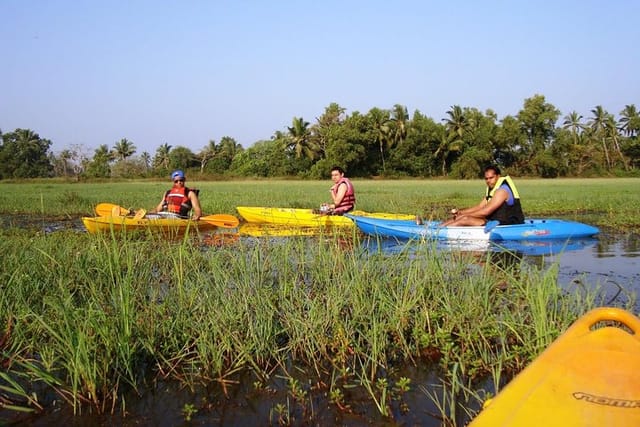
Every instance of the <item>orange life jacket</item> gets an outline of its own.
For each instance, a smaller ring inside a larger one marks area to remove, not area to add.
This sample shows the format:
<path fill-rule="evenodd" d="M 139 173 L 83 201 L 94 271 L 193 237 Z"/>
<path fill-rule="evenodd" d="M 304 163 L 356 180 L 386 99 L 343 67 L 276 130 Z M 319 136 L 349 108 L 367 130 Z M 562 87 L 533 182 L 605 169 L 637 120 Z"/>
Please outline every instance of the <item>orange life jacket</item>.
<path fill-rule="evenodd" d="M 174 213 L 186 217 L 188 216 L 189 212 L 192 208 L 192 204 L 188 196 L 189 192 L 193 191 L 198 194 L 199 190 L 195 189 L 191 189 L 183 186 L 181 187 L 173 187 L 165 193 L 163 205 L 163 211 Z"/>

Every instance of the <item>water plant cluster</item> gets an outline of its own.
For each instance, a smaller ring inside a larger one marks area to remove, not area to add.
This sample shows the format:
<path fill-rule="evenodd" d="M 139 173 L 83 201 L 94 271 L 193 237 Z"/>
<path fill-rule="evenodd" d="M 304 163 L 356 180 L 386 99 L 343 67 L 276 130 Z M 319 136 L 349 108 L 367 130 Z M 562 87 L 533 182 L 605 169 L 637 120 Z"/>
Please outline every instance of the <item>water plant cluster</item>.
<path fill-rule="evenodd" d="M 151 235 L 90 235 L 71 231 L 45 234 L 16 228 L 0 229 L 0 250 L 4 254 L 0 280 L 0 415 L 14 417 L 22 411 L 42 411 L 57 402 L 72 408 L 75 413 L 127 413 L 127 396 L 142 392 L 153 380 L 172 380 L 192 389 L 212 383 L 224 394 L 238 387 L 238 377 L 251 377 L 254 393 L 270 394 L 274 384 L 281 384 L 288 393 L 271 407 L 270 423 L 288 424 L 318 420 L 318 395 L 335 417 L 361 415 L 372 406 L 382 419 L 401 419 L 413 414 L 408 393 L 421 393 L 434 402 L 435 415 L 449 425 L 472 417 L 484 398 L 499 389 L 510 376 L 521 369 L 583 313 L 600 303 L 597 288 L 566 291 L 557 286 L 554 267 L 544 272 L 517 262 L 503 263 L 487 254 L 439 253 L 425 244 L 424 251 L 388 254 L 362 250 L 357 233 L 288 239 L 242 239 L 214 248 L 190 237 L 173 243 Z M 430 386 L 413 383 L 404 371 L 426 365 L 438 370 L 444 380 Z M 187 402 L 182 409 L 185 420 L 205 415 L 211 406 Z"/>

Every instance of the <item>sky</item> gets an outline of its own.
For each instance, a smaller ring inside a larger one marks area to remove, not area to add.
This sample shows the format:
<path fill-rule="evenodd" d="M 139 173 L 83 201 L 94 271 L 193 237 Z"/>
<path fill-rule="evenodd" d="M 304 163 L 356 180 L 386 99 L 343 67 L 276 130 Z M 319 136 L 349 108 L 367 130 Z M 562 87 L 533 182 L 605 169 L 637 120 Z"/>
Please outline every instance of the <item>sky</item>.
<path fill-rule="evenodd" d="M 245 147 L 272 137 L 277 130 L 285 132 L 295 116 L 312 123 L 335 101 L 349 113 L 365 113 L 374 107 L 391 109 L 396 103 L 407 107 L 410 116 L 417 110 L 439 122 L 453 105 L 493 110 L 500 118 L 518 113 L 526 99 L 540 93 L 564 115 L 576 110 L 587 119 L 597 104 L 616 116 L 628 103 L 640 107 L 640 55 L 637 48 L 640 37 L 640 0 L 471 1 L 285 0 L 189 1 L 136 0 L 120 1 L 68 0 L 0 0 L 0 131 L 8 132 L 25 127 L 52 141 L 53 153 L 78 145 L 90 153 L 102 143 L 111 147 L 123 137 L 133 142 L 139 154 L 147 150 L 152 156 L 160 145 L 185 146 L 196 152 L 227 135 Z"/>

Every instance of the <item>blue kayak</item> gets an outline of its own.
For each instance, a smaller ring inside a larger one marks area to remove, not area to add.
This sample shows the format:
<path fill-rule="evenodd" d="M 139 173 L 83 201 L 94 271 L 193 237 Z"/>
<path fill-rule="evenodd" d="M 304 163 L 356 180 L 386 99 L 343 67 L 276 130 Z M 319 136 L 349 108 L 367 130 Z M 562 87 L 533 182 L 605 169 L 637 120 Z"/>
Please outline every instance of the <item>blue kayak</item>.
<path fill-rule="evenodd" d="M 418 225 L 415 221 L 374 218 L 345 214 L 354 221 L 359 229 L 365 234 L 402 239 L 466 240 L 471 241 L 506 241 L 515 240 L 519 241 L 536 240 L 555 240 L 575 238 L 592 237 L 599 234 L 599 229 L 583 223 L 558 219 L 527 219 L 524 224 L 510 225 L 497 225 L 497 222 L 491 221 L 485 226 L 469 226 L 441 227 L 439 221 L 433 221 Z"/>

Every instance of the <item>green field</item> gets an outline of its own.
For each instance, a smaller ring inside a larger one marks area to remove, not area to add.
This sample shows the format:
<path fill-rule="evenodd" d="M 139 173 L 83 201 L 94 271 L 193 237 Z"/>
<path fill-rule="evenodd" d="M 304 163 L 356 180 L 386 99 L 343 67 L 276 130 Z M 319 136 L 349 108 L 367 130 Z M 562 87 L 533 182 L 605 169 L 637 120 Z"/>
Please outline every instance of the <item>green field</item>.
<path fill-rule="evenodd" d="M 548 180 L 534 179 L 517 181 L 525 214 L 530 217 L 557 216 L 577 220 L 599 226 L 620 229 L 637 229 L 640 225 L 640 178 L 619 179 L 564 179 Z M 58 183 L 44 181 L 20 183 L 3 183 L 0 195 L 0 213 L 33 213 L 48 216 L 53 215 L 70 216 L 91 215 L 93 206 L 100 202 L 112 202 L 126 207 L 151 209 L 156 206 L 169 183 L 161 182 Z M 444 218 L 449 208 L 468 206 L 479 202 L 484 190 L 482 181 L 417 180 L 355 180 L 358 210 L 420 214 L 427 218 Z M 220 213 L 235 214 L 235 206 L 316 207 L 329 200 L 330 181 L 307 181 L 266 180 L 250 181 L 187 182 L 201 190 L 201 202 L 205 214 Z"/>

